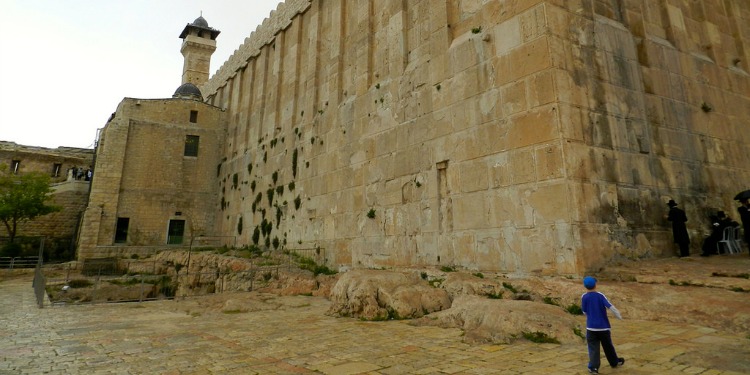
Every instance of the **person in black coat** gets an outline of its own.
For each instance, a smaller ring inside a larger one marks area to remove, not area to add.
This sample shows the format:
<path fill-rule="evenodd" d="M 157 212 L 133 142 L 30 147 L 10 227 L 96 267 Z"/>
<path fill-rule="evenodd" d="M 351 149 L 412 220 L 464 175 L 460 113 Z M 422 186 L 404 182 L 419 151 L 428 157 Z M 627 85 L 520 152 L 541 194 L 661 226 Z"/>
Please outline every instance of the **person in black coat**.
<path fill-rule="evenodd" d="M 725 228 L 730 227 L 738 227 L 739 224 L 727 216 L 724 211 L 718 211 L 716 215 L 711 215 L 710 217 L 712 230 L 710 235 L 705 239 L 702 248 L 703 251 L 701 256 L 718 255 L 718 244 L 723 238 Z"/>
<path fill-rule="evenodd" d="M 674 241 L 680 247 L 680 257 L 684 257 L 689 256 L 689 249 L 690 239 L 686 227 L 687 217 L 684 211 L 677 207 L 677 203 L 673 200 L 669 200 L 667 204 L 670 208 L 670 209 L 666 219 L 672 222 L 672 229 Z"/>

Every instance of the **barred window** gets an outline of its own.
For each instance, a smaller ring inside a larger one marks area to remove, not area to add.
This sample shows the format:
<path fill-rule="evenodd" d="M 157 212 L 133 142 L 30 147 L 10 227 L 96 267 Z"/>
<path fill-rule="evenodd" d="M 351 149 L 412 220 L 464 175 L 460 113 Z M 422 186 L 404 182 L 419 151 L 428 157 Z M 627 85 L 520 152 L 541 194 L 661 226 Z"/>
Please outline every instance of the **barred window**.
<path fill-rule="evenodd" d="M 199 136 L 193 135 L 187 135 L 185 141 L 184 156 L 191 156 L 196 157 L 198 156 L 199 140 Z"/>

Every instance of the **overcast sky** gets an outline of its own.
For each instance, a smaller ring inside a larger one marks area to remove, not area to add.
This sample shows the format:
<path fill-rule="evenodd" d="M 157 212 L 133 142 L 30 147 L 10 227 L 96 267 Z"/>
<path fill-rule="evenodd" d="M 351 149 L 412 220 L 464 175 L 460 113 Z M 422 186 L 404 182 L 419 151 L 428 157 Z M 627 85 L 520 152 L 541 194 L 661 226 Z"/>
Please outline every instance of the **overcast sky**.
<path fill-rule="evenodd" d="M 217 49 L 211 60 L 212 75 L 270 13 L 278 4 L 279 0 L 0 0 L 0 140 L 27 145 L 54 148 L 60 146 L 93 148 L 97 129 L 102 128 L 123 97 L 144 98 L 170 98 L 181 82 L 183 60 L 179 35 L 183 28 L 202 14 L 210 26 L 221 31 L 217 39 Z"/>

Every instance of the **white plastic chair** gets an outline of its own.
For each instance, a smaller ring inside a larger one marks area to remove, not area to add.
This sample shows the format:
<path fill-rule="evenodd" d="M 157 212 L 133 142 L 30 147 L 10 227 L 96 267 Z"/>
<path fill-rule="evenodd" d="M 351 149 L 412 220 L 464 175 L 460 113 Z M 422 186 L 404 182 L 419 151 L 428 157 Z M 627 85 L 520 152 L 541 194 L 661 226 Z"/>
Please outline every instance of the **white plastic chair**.
<path fill-rule="evenodd" d="M 722 235 L 722 239 L 717 242 L 717 253 L 721 254 L 722 244 L 724 245 L 726 250 L 726 254 L 731 254 L 738 253 L 741 251 L 735 238 L 736 229 L 739 228 L 731 227 L 726 227 L 723 231 Z"/>

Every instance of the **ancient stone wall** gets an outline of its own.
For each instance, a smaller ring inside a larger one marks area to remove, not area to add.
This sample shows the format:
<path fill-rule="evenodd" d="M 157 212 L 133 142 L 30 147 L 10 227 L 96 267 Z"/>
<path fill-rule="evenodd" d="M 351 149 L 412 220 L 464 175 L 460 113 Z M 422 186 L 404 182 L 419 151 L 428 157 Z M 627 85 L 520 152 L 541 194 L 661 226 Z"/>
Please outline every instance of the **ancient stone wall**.
<path fill-rule="evenodd" d="M 48 174 L 53 182 L 60 182 L 68 179 L 68 171 L 75 167 L 86 169 L 93 165 L 93 160 L 94 150 L 90 149 L 67 147 L 58 147 L 54 149 L 32 146 L 20 145 L 13 142 L 0 141 L 0 164 L 4 164 L 10 168 L 14 160 L 19 162 L 17 173 L 37 172 Z"/>
<path fill-rule="evenodd" d="M 750 120 L 750 77 L 747 72 L 750 8 L 745 2 L 661 0 L 398 1 L 366 2 L 325 0 L 291 1 L 279 7 L 202 88 L 210 103 L 227 110 L 229 120 L 221 175 L 222 235 L 238 235 L 239 243 L 286 247 L 325 247 L 331 265 L 354 267 L 445 265 L 511 272 L 575 273 L 599 267 L 614 258 L 673 254 L 663 203 L 674 197 L 688 212 L 696 249 L 701 241 L 706 213 L 720 208 L 733 213 L 732 195 L 750 185 L 750 135 L 741 130 Z"/>
<path fill-rule="evenodd" d="M 103 254 L 122 251 L 113 247 L 118 218 L 129 218 L 127 236 L 121 246 L 154 246 L 167 244 L 167 232 L 170 220 L 185 220 L 184 238 L 189 239 L 191 235 L 209 235 L 214 233 L 215 217 L 220 210 L 217 189 L 217 169 L 221 161 L 224 137 L 224 111 L 199 101 L 179 99 L 156 99 L 150 100 L 125 98 L 119 105 L 116 113 L 102 131 L 97 152 L 97 172 L 93 181 L 90 202 L 86 211 L 80 246 L 79 259 Z M 186 136 L 198 136 L 198 156 L 185 156 Z M 191 122 L 191 112 L 195 112 L 195 122 Z"/>

